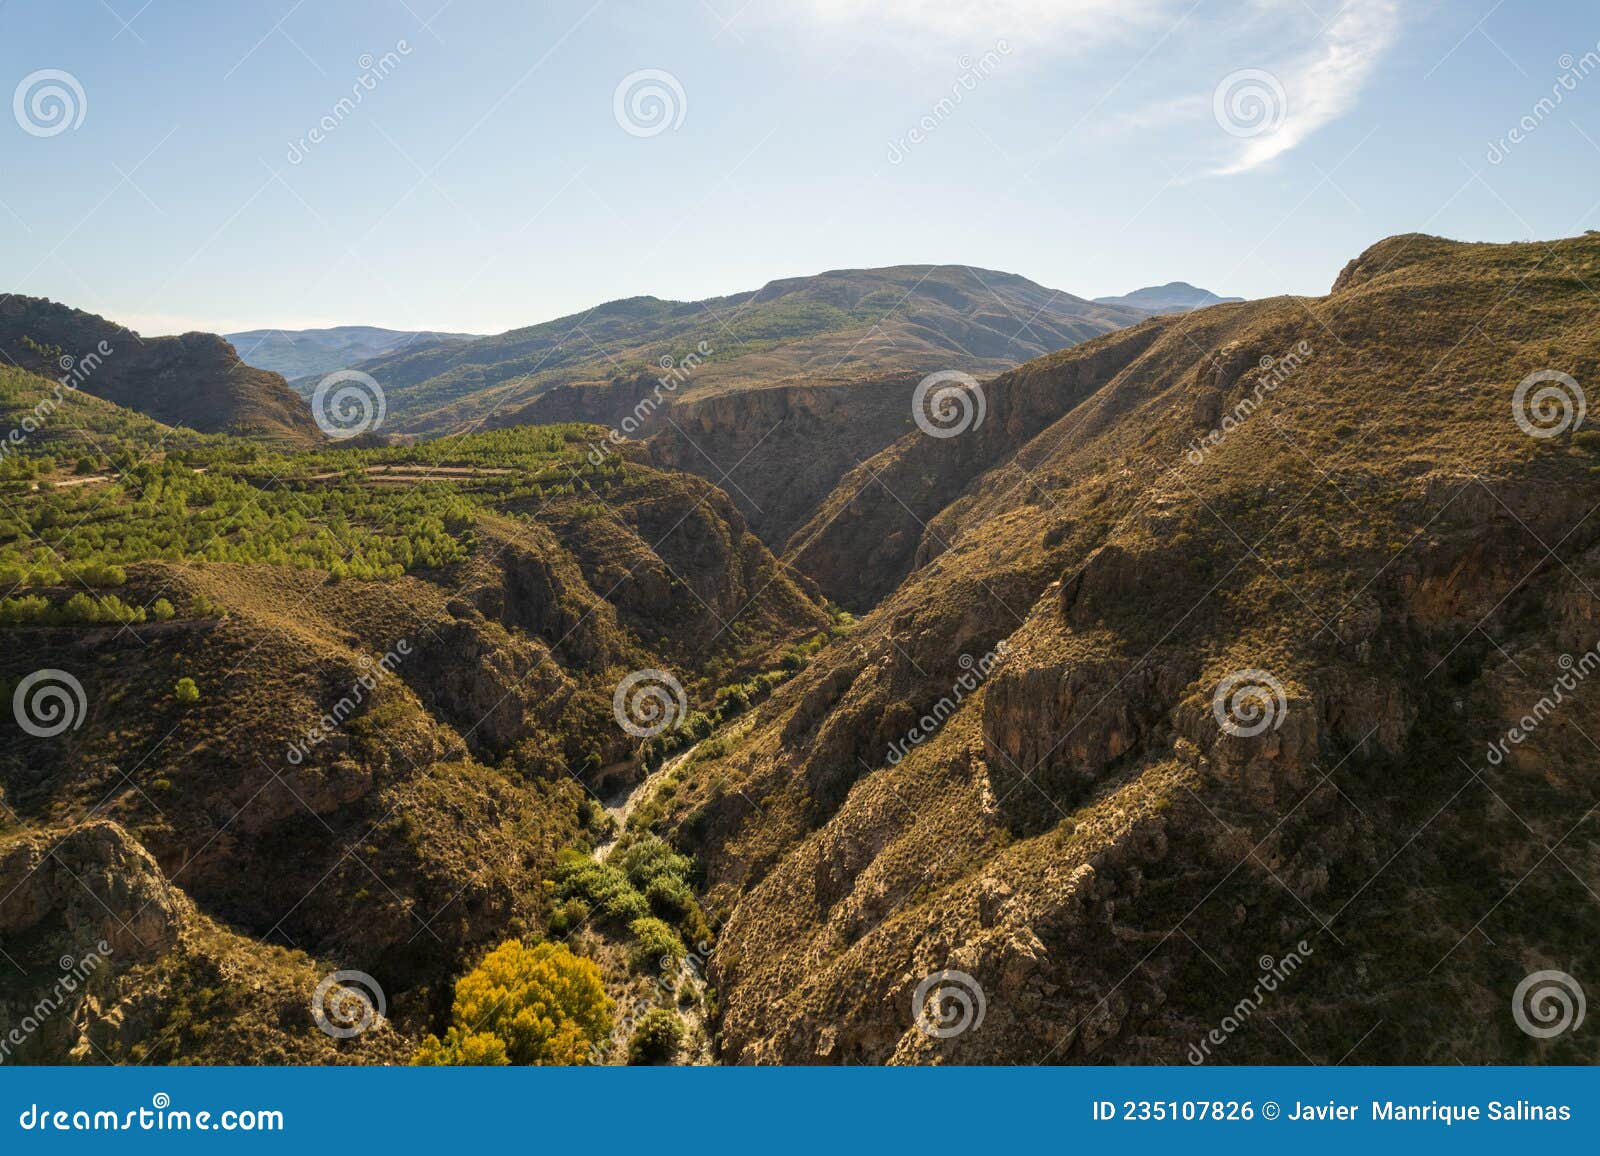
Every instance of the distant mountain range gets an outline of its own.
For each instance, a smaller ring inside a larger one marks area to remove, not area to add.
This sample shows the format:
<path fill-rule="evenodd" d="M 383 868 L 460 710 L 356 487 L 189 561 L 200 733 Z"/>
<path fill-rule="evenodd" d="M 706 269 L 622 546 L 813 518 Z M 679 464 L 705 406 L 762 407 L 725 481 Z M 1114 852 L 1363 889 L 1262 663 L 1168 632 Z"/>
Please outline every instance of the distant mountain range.
<path fill-rule="evenodd" d="M 1136 309 L 1152 315 L 1186 312 L 1216 304 L 1244 301 L 1242 297 L 1223 297 L 1185 282 L 1175 281 L 1164 285 L 1140 288 L 1124 295 L 1094 298 L 1095 303 L 1109 306 Z"/>
<path fill-rule="evenodd" d="M 305 401 L 289 389 L 282 375 L 242 363 L 229 343 L 215 334 L 193 332 L 178 336 L 146 337 L 93 314 L 41 298 L 12 295 L 0 297 L 0 360 L 54 381 L 69 381 L 73 389 L 122 405 L 170 426 L 183 426 L 202 432 L 238 434 L 285 446 L 308 446 L 324 440 Z"/>
<path fill-rule="evenodd" d="M 259 329 L 223 335 L 236 347 L 241 359 L 250 365 L 282 374 L 288 379 L 321 374 L 348 367 L 355 362 L 402 350 L 476 339 L 477 335 L 427 331 L 399 331 L 375 327 L 353 325 L 307 330 Z"/>
<path fill-rule="evenodd" d="M 875 269 L 841 270 L 771 282 L 759 289 L 701 301 L 669 301 L 647 296 L 612 301 L 577 314 L 477 340 L 412 345 L 350 365 L 375 377 L 385 389 L 391 430 L 433 435 L 483 424 L 505 425 L 544 420 L 617 421 L 665 373 L 690 361 L 678 397 L 786 383 L 858 380 L 893 372 L 957 369 L 983 377 L 1140 320 L 1150 311 L 1095 303 L 1012 274 L 966 266 L 909 265 Z M 295 382 L 303 392 L 315 383 Z"/>

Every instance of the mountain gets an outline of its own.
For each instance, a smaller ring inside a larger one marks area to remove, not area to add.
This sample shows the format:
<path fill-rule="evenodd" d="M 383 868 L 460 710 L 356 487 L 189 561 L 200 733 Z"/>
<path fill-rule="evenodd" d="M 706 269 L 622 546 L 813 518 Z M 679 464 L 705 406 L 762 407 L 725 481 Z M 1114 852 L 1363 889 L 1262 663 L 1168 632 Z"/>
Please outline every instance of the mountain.
<path fill-rule="evenodd" d="M 0 355 L 7 363 L 144 414 L 168 426 L 185 426 L 205 432 L 238 434 L 282 446 L 310 446 L 324 440 L 305 401 L 290 389 L 281 375 L 244 365 L 229 342 L 214 334 L 188 333 L 180 336 L 146 338 L 101 317 L 43 299 L 12 295 L 0 298 Z"/>
<path fill-rule="evenodd" d="M 1151 314 L 1161 314 L 1185 312 L 1215 304 L 1239 302 L 1245 299 L 1237 297 L 1223 297 L 1184 282 L 1172 282 L 1165 285 L 1142 288 L 1121 296 L 1094 298 L 1097 304 L 1138 310 Z"/>
<path fill-rule="evenodd" d="M 728 1063 L 1385 1063 L 1584 1062 L 1594 1057 L 1580 1037 L 1533 1040 L 1506 1010 L 1520 979 L 1541 968 L 1588 975 L 1600 967 L 1600 830 L 1590 819 L 1600 788 L 1600 696 L 1582 684 L 1600 628 L 1600 438 L 1581 428 L 1581 383 L 1596 379 L 1600 238 L 1495 246 L 1402 235 L 1352 260 L 1327 298 L 1276 298 L 1160 318 L 1035 361 L 986 383 L 987 420 L 956 437 L 909 434 L 847 476 L 785 561 L 871 613 L 763 706 L 725 753 L 675 777 L 664 829 L 697 855 L 712 907 L 728 911 L 710 965 L 721 1006 L 721 1058 Z M 950 1018 L 964 1005 L 967 1029 L 929 1035 L 913 1022 L 919 998 L 942 975 Z"/>
<path fill-rule="evenodd" d="M 340 326 L 331 328 L 302 330 L 258 329 L 223 335 L 236 347 L 241 359 L 250 365 L 278 373 L 290 379 L 319 375 L 350 367 L 357 362 L 401 350 L 412 350 L 476 339 L 478 335 L 429 331 L 399 331 L 367 326 Z"/>
<path fill-rule="evenodd" d="M 1325 297 L 1279 297 L 1149 317 L 954 389 L 904 428 L 917 368 L 690 392 L 663 430 L 617 444 L 587 423 L 508 427 L 390 446 L 278 449 L 176 429 L 70 390 L 43 428 L 0 458 L 0 692 L 14 704 L 0 742 L 0 1019 L 20 1020 L 93 945 L 106 964 L 8 1058 L 20 1062 L 395 1063 L 451 1023 L 452 986 L 510 940 L 582 956 L 614 1002 L 615 1025 L 589 1056 L 625 1063 L 648 1015 L 682 1030 L 663 1057 L 683 1063 L 1581 1063 L 1594 1059 L 1588 1036 L 1526 1033 L 1509 1006 L 1528 975 L 1600 973 L 1600 760 L 1600 643 L 1600 435 L 1585 426 L 1585 386 L 1600 370 L 1600 236 L 1498 246 L 1409 234 L 1381 241 L 1348 263 Z M 362 1030 L 338 1039 L 319 1029 L 317 996 L 337 971 L 382 989 Z M 48 379 L 0 368 L 0 421 L 23 422 L 56 393 Z M 665 460 L 700 446 L 726 475 L 718 485 Z M 78 454 L 114 437 L 134 466 Z M 769 549 L 740 511 L 746 500 L 765 512 Z"/>
<path fill-rule="evenodd" d="M 1145 313 L 1096 304 L 1009 274 L 969 266 L 921 266 L 838 271 L 771 282 L 758 290 L 691 303 L 639 297 L 605 303 L 586 312 L 472 341 L 397 351 L 354 366 L 376 378 L 385 391 L 391 430 L 428 434 L 468 428 L 546 421 L 579 420 L 614 426 L 667 377 L 674 380 L 668 399 L 776 385 L 790 381 L 854 381 L 886 373 L 951 369 L 986 375 L 1136 321 Z"/>

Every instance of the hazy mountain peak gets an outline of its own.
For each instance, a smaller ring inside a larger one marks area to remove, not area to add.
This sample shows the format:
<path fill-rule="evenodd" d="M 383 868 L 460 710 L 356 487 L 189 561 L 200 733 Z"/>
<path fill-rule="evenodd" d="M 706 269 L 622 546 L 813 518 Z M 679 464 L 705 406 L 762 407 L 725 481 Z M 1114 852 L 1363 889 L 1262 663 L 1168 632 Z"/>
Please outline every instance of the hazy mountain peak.
<path fill-rule="evenodd" d="M 1244 301 L 1242 297 L 1224 297 L 1183 281 L 1172 281 L 1163 285 L 1144 287 L 1120 296 L 1094 298 L 1095 303 L 1139 309 L 1151 314 L 1185 312 L 1215 304 Z"/>
<path fill-rule="evenodd" d="M 250 365 L 280 373 L 289 378 L 325 373 L 350 366 L 354 363 L 391 352 L 473 339 L 478 335 L 451 332 L 395 330 L 372 326 L 345 325 L 325 328 L 294 330 L 264 328 L 227 334 L 243 361 Z"/>

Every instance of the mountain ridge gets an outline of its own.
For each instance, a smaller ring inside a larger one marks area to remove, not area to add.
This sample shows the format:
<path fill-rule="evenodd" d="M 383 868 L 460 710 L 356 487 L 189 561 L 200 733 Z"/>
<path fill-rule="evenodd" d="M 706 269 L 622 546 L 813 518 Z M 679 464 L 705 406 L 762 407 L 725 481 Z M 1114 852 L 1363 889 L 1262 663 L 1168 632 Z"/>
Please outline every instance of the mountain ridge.
<path fill-rule="evenodd" d="M 0 352 L 8 363 L 134 410 L 170 426 L 187 426 L 203 432 L 239 434 L 286 446 L 312 446 L 325 440 L 304 399 L 291 390 L 281 375 L 243 364 L 231 344 L 218 335 L 198 332 L 147 338 L 102 317 L 45 299 L 11 295 L 0 299 Z"/>
<path fill-rule="evenodd" d="M 651 381 L 692 359 L 680 396 L 766 386 L 787 380 L 860 379 L 888 373 L 950 368 L 955 363 L 984 375 L 1137 320 L 1145 314 L 1092 302 L 1038 285 L 1024 277 L 968 266 L 907 266 L 831 272 L 770 281 L 756 290 L 688 303 L 641 296 L 602 303 L 587 311 L 467 343 L 369 359 L 353 367 L 375 377 L 385 390 L 395 430 L 422 434 L 548 420 L 539 399 L 560 390 L 572 395 L 562 412 L 602 424 L 615 424 L 633 406 L 607 403 L 604 389 L 624 391 L 632 381 Z"/>
<path fill-rule="evenodd" d="M 291 330 L 276 328 L 256 329 L 224 334 L 247 364 L 281 374 L 290 381 L 349 367 L 353 363 L 405 348 L 422 347 L 477 339 L 483 335 L 429 330 L 395 330 L 372 326 L 344 325 L 322 328 Z"/>

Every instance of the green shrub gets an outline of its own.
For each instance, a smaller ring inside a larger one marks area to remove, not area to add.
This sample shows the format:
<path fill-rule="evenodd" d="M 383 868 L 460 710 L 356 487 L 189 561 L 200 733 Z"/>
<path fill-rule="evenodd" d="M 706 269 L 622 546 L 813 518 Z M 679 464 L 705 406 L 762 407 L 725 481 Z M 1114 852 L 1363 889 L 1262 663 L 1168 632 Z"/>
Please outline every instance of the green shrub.
<path fill-rule="evenodd" d="M 549 921 L 549 929 L 552 936 L 564 937 L 583 924 L 590 914 L 589 906 L 581 899 L 570 898 L 557 905 L 552 912 Z"/>
<path fill-rule="evenodd" d="M 648 971 L 661 966 L 665 960 L 675 962 L 684 958 L 686 952 L 683 942 L 670 925 L 658 918 L 647 917 L 634 920 L 629 925 L 629 930 L 634 939 L 630 954 L 630 963 L 640 971 Z"/>
<path fill-rule="evenodd" d="M 614 860 L 636 889 L 644 890 L 650 882 L 662 876 L 669 876 L 686 882 L 694 867 L 691 859 L 674 851 L 665 841 L 654 835 L 648 835 L 633 841 L 616 852 Z"/>
<path fill-rule="evenodd" d="M 684 917 L 694 906 L 694 897 L 686 883 L 675 877 L 664 875 L 651 880 L 645 888 L 645 897 L 654 913 L 664 919 L 676 922 Z"/>
<path fill-rule="evenodd" d="M 591 910 L 597 910 L 605 920 L 624 925 L 649 915 L 649 905 L 643 894 L 635 888 L 623 871 L 610 863 L 597 863 L 578 852 L 565 852 L 558 861 L 556 873 L 556 898 L 561 901 L 576 898 L 585 902 Z"/>
<path fill-rule="evenodd" d="M 628 1043 L 628 1063 L 635 1065 L 651 1065 L 669 1062 L 680 1048 L 684 1034 L 681 1021 L 667 1009 L 656 1007 L 646 1012 L 635 1025 Z"/>
<path fill-rule="evenodd" d="M 183 677 L 178 680 L 174 688 L 174 698 L 182 705 L 193 705 L 200 700 L 200 691 L 193 679 L 188 677 Z"/>

